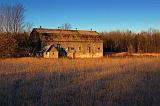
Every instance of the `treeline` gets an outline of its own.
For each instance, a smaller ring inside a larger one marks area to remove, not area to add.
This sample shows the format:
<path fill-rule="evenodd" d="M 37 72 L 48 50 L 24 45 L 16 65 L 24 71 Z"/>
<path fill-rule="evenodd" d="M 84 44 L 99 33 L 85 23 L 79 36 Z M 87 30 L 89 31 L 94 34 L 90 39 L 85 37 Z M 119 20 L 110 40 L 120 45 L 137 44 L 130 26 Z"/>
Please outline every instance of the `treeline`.
<path fill-rule="evenodd" d="M 21 4 L 17 4 L 13 5 L 9 4 L 10 5 L 6 4 L 4 5 L 0 5 L 0 57 L 7 56 L 24 56 L 28 55 L 29 51 L 29 47 L 28 40 L 29 33 L 32 27 L 32 24 L 28 23 L 24 21 L 24 10 L 25 10 L 23 5 Z"/>
<path fill-rule="evenodd" d="M 108 33 L 106 32 L 101 33 L 102 37 L 103 35 L 104 45 L 104 52 L 122 52 L 139 53 L 160 53 L 160 32 L 159 30 L 151 29 L 145 32 L 138 33 L 134 33 L 130 31 L 124 31 L 126 32 L 118 31 L 113 31 Z"/>

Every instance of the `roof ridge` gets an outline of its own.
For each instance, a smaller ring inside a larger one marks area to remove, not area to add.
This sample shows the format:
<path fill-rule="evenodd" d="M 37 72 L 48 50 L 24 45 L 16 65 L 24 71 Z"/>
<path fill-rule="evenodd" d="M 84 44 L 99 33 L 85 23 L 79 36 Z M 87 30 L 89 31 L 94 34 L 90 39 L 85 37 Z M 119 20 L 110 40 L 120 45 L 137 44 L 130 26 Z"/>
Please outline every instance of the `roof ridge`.
<path fill-rule="evenodd" d="M 42 29 L 47 30 L 57 30 L 70 31 L 81 31 L 94 32 L 98 32 L 94 30 L 90 31 L 92 30 L 85 30 L 81 29 L 83 30 L 79 30 L 67 29 L 57 29 L 45 28 L 32 28 L 35 29 L 40 29 L 44 30 Z"/>
<path fill-rule="evenodd" d="M 96 31 L 82 30 L 73 30 L 59 29 L 53 29 L 39 28 L 34 28 L 34 30 L 35 30 L 39 33 L 55 33 L 59 34 L 57 33 L 62 34 L 74 34 L 87 35 L 96 35 L 100 34 Z"/>

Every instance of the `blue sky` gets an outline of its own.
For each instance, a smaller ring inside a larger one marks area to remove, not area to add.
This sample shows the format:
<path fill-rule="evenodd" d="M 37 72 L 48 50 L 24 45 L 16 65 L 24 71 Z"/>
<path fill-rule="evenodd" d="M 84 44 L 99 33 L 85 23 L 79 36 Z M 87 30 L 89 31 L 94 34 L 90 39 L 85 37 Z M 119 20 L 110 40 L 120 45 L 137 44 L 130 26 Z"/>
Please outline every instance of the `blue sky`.
<path fill-rule="evenodd" d="M 133 31 L 138 32 L 142 30 L 146 30 L 150 28 L 153 28 L 160 29 L 160 0 L 0 0 L 0 3 L 18 3 L 16 2 L 22 3 L 25 7 L 26 11 L 25 12 L 25 21 L 30 22 L 34 24 L 34 27 L 38 27 L 40 26 L 48 28 L 56 28 L 64 23 L 70 23 L 74 30 L 74 28 L 90 30 L 92 28 L 93 30 L 102 31 L 122 30 L 126 30 L 128 29 Z"/>

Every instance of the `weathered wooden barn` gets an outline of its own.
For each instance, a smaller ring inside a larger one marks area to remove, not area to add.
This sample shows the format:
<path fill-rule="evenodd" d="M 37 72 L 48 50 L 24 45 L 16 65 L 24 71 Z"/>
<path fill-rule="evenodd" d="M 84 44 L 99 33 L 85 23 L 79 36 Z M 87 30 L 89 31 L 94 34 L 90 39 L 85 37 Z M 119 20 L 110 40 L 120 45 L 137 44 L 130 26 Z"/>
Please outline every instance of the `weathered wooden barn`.
<path fill-rule="evenodd" d="M 80 58 L 88 58 L 103 57 L 103 41 L 101 36 L 95 31 L 74 30 L 53 29 L 35 28 L 34 28 L 31 33 L 29 39 L 31 47 L 31 53 L 35 55 L 38 54 L 42 54 L 40 55 L 46 58 L 57 58 L 61 57 Z"/>

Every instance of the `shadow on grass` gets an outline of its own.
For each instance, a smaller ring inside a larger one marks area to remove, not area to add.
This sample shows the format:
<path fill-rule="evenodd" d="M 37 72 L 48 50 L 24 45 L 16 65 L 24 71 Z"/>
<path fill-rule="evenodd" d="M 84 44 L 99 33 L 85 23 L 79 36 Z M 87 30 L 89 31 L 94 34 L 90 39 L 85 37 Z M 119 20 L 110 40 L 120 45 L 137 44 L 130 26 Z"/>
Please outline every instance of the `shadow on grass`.
<path fill-rule="evenodd" d="M 160 99 L 159 94 L 160 96 L 160 74 L 159 70 L 146 72 L 136 71 L 125 70 L 120 73 L 115 73 L 112 75 L 105 75 L 97 79 L 98 78 L 87 80 L 88 76 L 82 76 L 85 81 L 77 81 L 77 79 L 81 75 L 78 73 L 73 71 L 65 72 L 57 72 L 49 73 L 45 71 L 33 74 L 25 73 L 10 75 L 4 76 L 6 75 L 1 75 L 0 82 L 1 83 L 0 90 L 0 102 L 1 106 L 17 106 L 28 105 L 41 106 L 46 105 L 51 106 L 55 105 L 64 106 L 98 106 L 124 106 L 133 105 L 135 106 L 158 105 Z M 92 69 L 87 69 L 85 72 L 90 75 Z M 95 72 L 97 71 L 92 71 Z"/>

